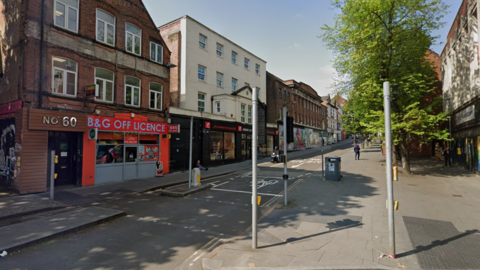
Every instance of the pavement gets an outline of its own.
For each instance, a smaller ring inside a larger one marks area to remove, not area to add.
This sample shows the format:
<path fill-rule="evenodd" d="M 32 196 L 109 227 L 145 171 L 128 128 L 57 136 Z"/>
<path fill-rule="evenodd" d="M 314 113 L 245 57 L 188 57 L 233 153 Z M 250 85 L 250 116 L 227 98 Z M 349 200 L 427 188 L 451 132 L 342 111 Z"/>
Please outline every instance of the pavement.
<path fill-rule="evenodd" d="M 203 259 L 203 269 L 215 270 L 252 269 L 471 269 L 480 269 L 480 211 L 478 207 L 480 200 L 480 177 L 459 167 L 444 167 L 443 162 L 433 159 L 413 159 L 411 166 L 413 174 L 408 176 L 400 170 L 399 181 L 393 183 L 394 199 L 399 201 L 399 209 L 394 214 L 394 234 L 390 234 L 386 203 L 387 196 L 386 163 L 377 143 L 361 151 L 361 160 L 355 160 L 352 149 L 333 152 L 342 158 L 341 163 L 342 176 L 341 181 L 325 181 L 320 172 L 313 173 L 288 192 L 288 203 L 285 207 L 282 200 L 277 201 L 276 209 L 260 219 L 257 226 L 257 242 L 253 243 L 251 227 L 242 235 L 229 239 L 222 239 L 223 243 Z M 394 240 L 390 241 L 390 235 L 394 235 Z"/>
<path fill-rule="evenodd" d="M 480 211 L 477 206 L 480 202 L 480 177 L 458 167 L 443 167 L 443 162 L 432 159 L 412 159 L 412 175 L 405 175 L 400 168 L 400 181 L 394 183 L 394 196 L 400 203 L 399 210 L 395 212 L 395 252 L 391 247 L 386 206 L 387 185 L 385 178 L 385 159 L 382 155 L 378 143 L 361 150 L 361 160 L 354 160 L 353 149 L 336 150 L 330 153 L 341 157 L 342 181 L 325 181 L 321 171 L 314 172 L 289 188 L 287 207 L 283 206 L 283 200 L 278 200 L 273 211 L 260 218 L 257 229 L 257 249 L 252 249 L 252 228 L 247 228 L 244 233 L 233 238 L 221 240 L 223 244 L 210 252 L 202 262 L 204 269 L 374 269 L 480 269 Z M 14 252 L 27 246 L 32 245 L 122 216 L 124 212 L 95 206 L 96 202 L 159 189 L 174 191 L 174 186 L 188 182 L 188 172 L 177 172 L 158 177 L 139 179 L 88 187 L 80 187 L 55 191 L 54 201 L 50 200 L 47 193 L 15 196 L 0 196 L 0 251 Z M 202 180 L 213 178 L 239 170 L 251 168 L 251 161 L 214 167 L 202 172 Z M 289 159 L 312 153 L 318 153 L 318 149 L 310 149 L 289 153 Z M 258 162 L 267 162 L 270 158 L 263 158 Z M 351 144 L 350 140 L 339 144 Z"/>

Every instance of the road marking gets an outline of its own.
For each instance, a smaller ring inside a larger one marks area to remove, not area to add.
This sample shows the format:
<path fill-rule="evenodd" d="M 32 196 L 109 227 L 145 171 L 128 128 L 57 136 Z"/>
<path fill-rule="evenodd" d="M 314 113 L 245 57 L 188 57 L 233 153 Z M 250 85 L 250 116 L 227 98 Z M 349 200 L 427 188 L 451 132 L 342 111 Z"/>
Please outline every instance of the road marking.
<path fill-rule="evenodd" d="M 301 164 L 291 166 L 293 167 L 291 168 L 296 168 L 304 164 L 302 162 Z"/>
<path fill-rule="evenodd" d="M 198 260 L 200 258 L 207 252 L 213 249 L 218 243 L 222 240 L 216 237 L 215 237 L 190 256 L 184 261 L 188 261 L 196 255 L 201 251 L 203 251 L 203 252 L 193 259 L 191 263 L 188 265 L 193 266 L 194 262 Z"/>
<path fill-rule="evenodd" d="M 213 185 L 213 187 L 217 187 L 228 183 L 230 182 L 229 181 L 222 183 L 221 183 L 217 185 Z"/>
<path fill-rule="evenodd" d="M 219 191 L 223 191 L 237 193 L 252 194 L 252 192 L 246 191 L 232 190 L 224 189 L 212 188 L 209 190 Z M 276 194 L 261 193 L 257 193 L 257 195 L 270 196 L 280 196 Z"/>

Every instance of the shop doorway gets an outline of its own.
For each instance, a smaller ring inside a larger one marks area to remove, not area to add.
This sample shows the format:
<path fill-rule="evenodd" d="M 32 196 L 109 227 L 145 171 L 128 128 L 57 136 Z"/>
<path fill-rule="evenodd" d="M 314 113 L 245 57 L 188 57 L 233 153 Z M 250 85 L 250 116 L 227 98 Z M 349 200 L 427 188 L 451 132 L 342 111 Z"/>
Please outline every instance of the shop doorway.
<path fill-rule="evenodd" d="M 251 147 L 252 143 L 252 136 L 250 135 L 242 134 L 242 143 L 241 141 L 242 155 L 243 159 L 247 159 L 247 160 L 252 158 L 251 155 L 252 151 Z"/>
<path fill-rule="evenodd" d="M 77 185 L 81 181 L 82 155 L 82 142 L 83 134 L 81 133 L 49 131 L 49 150 L 54 150 L 57 161 L 54 166 L 54 172 L 58 176 L 55 180 L 55 186 Z"/>

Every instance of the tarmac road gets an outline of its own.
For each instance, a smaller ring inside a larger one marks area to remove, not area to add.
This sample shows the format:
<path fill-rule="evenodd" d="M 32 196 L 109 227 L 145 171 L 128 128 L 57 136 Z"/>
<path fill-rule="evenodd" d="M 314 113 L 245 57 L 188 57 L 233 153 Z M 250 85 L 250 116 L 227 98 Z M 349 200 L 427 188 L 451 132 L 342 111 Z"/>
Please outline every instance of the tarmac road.
<path fill-rule="evenodd" d="M 120 219 L 39 245 L 18 252 L 1 261 L 1 269 L 175 269 L 201 269 L 202 258 L 215 248 L 236 238 L 247 230 L 251 223 L 251 169 L 246 169 L 203 182 L 214 185 L 211 189 L 182 198 L 164 197 L 157 191 L 129 196 L 94 204 L 103 207 L 125 211 L 127 215 Z M 275 207 L 278 199 L 278 205 L 283 205 L 284 182 L 283 177 L 283 164 L 265 162 L 258 165 L 258 193 L 262 198 L 258 213 L 259 217 L 266 215 Z M 289 188 L 293 188 L 297 182 L 314 173 L 321 173 L 322 165 L 320 151 L 315 153 L 302 155 L 288 162 Z M 351 148 L 351 142 L 346 141 L 345 143 L 328 146 L 325 152 L 333 154 L 329 151 L 341 152 Z"/>

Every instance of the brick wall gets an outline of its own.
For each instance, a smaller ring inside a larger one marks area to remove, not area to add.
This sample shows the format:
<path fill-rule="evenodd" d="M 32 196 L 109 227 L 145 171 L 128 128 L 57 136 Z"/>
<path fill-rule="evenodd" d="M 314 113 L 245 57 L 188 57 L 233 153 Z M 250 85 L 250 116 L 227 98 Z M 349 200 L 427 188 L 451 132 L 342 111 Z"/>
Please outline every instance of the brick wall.
<path fill-rule="evenodd" d="M 159 29 L 160 33 L 172 54 L 169 61 L 177 67 L 170 68 L 170 100 L 171 106 L 180 107 L 181 86 L 180 83 L 181 78 L 180 74 L 181 66 L 181 48 L 182 38 L 180 29 L 181 21 L 178 21 L 162 26 Z"/>
<path fill-rule="evenodd" d="M 166 66 L 170 59 L 170 52 L 141 1 L 101 0 L 80 0 L 78 34 L 54 25 L 53 16 L 53 0 L 45 0 L 45 48 L 43 72 L 44 76 L 40 78 L 41 71 L 39 54 L 41 26 L 41 10 L 39 6 L 40 0 L 28 2 L 28 14 L 29 18 L 26 31 L 29 41 L 25 51 L 25 96 L 26 103 L 33 103 L 36 108 L 37 102 L 39 80 L 43 78 L 42 89 L 47 93 L 42 97 L 43 108 L 74 110 L 93 114 L 96 109 L 101 111 L 100 115 L 111 116 L 115 113 L 132 112 L 148 116 L 150 121 L 162 121 L 163 114 L 156 111 L 149 110 L 149 82 L 155 82 L 163 85 L 163 108 L 169 108 L 169 71 Z M 52 56 L 67 58 L 77 63 L 77 96 L 72 98 L 52 95 Z M 84 87 L 95 84 L 95 68 L 104 68 L 114 73 L 114 104 L 95 102 L 93 98 L 85 98 Z M 115 47 L 96 41 L 96 12 L 98 8 L 115 16 Z M 141 80 L 141 101 L 140 108 L 125 106 L 125 79 L 126 75 L 135 77 Z M 137 56 L 126 51 L 125 40 L 125 26 L 127 22 L 141 28 L 141 55 Z M 150 40 L 163 46 L 163 63 L 159 64 L 150 60 Z"/>

